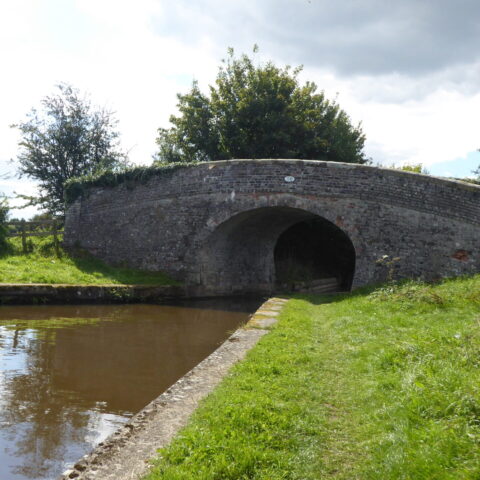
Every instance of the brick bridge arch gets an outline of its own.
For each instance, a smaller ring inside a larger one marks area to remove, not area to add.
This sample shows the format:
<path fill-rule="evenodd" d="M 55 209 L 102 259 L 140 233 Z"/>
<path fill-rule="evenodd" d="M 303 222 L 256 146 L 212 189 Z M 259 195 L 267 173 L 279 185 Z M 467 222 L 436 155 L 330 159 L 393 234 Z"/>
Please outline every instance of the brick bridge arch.
<path fill-rule="evenodd" d="M 368 166 L 319 161 L 281 160 L 232 160 L 200 164 L 152 177 L 145 183 L 92 188 L 84 197 L 76 200 L 67 210 L 65 241 L 66 246 L 79 245 L 108 262 L 128 264 L 134 267 L 166 272 L 191 286 L 194 293 L 223 294 L 251 291 L 269 292 L 275 288 L 275 246 L 281 234 L 293 225 L 309 219 L 321 219 L 344 233 L 351 243 L 355 253 L 353 287 L 385 280 L 388 268 L 377 261 L 386 255 L 397 258 L 394 274 L 398 278 L 412 277 L 428 279 L 480 272 L 479 240 L 480 236 L 480 187 L 413 173 Z"/>

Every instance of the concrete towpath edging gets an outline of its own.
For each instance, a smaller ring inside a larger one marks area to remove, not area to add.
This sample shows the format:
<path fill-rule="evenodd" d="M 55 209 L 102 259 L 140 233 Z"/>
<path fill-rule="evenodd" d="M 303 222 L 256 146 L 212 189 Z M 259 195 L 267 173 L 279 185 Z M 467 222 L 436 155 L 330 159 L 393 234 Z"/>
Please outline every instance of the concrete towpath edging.
<path fill-rule="evenodd" d="M 277 317 L 287 300 L 279 298 L 270 298 L 253 314 L 247 325 L 238 329 L 216 350 L 191 370 L 168 389 L 139 412 L 128 422 L 102 442 L 91 452 L 78 461 L 73 467 L 62 474 L 59 480 L 126 480 L 139 479 L 147 473 L 151 465 L 150 460 L 156 457 L 158 449 L 166 446 L 180 429 L 185 426 L 201 400 L 214 390 L 235 363 L 242 359 L 275 322 Z"/>
<path fill-rule="evenodd" d="M 119 303 L 149 301 L 161 302 L 173 298 L 186 298 L 185 287 L 178 285 L 132 285 L 114 284 L 94 285 L 72 284 L 42 284 L 38 283 L 24 284 L 0 284 L 0 304 L 50 304 L 113 303 Z"/>

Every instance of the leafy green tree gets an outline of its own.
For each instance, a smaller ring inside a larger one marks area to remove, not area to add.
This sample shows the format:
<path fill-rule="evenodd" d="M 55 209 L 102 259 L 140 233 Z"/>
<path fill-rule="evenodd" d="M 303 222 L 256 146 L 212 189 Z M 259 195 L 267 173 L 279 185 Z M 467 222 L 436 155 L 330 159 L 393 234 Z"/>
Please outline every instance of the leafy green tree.
<path fill-rule="evenodd" d="M 0 195 L 0 255 L 5 253 L 8 249 L 8 243 L 7 239 L 8 229 L 6 224 L 8 217 L 9 210 L 8 208 L 8 204 L 6 199 Z"/>
<path fill-rule="evenodd" d="M 104 108 L 92 107 L 88 98 L 81 96 L 79 90 L 67 84 L 59 84 L 56 94 L 43 98 L 41 112 L 33 108 L 24 122 L 12 125 L 13 128 L 18 128 L 21 134 L 20 151 L 17 157 L 20 175 L 32 178 L 39 182 L 40 194 L 36 197 L 19 196 L 28 200 L 28 205 L 37 205 L 55 215 L 62 215 L 64 211 L 64 182 L 70 178 L 109 169 L 118 169 L 126 163 L 126 155 L 119 150 L 119 135 L 116 130 L 117 122 L 113 117 L 113 113 Z"/>
<path fill-rule="evenodd" d="M 354 163 L 364 163 L 368 161 L 363 151 L 365 138 L 360 125 L 353 126 L 349 117 L 335 101 L 326 99 L 324 93 L 317 91 L 317 87 L 312 81 L 300 86 L 298 78 L 301 67 L 292 70 L 289 66 L 279 68 L 270 62 L 258 66 L 246 55 L 236 58 L 232 49 L 229 49 L 228 57 L 219 70 L 214 86 L 209 86 L 209 94 L 202 93 L 196 81 L 187 94 L 178 94 L 179 116 L 170 116 L 171 128 L 158 130 L 157 142 L 159 149 L 156 155 L 157 161 L 170 162 L 181 161 L 185 162 L 245 158 L 282 158 L 321 159 Z"/>
<path fill-rule="evenodd" d="M 393 167 L 404 171 L 406 171 L 414 173 L 429 174 L 429 171 L 424 167 L 422 163 L 417 163 L 419 164 L 409 164 L 403 165 L 399 167 Z"/>

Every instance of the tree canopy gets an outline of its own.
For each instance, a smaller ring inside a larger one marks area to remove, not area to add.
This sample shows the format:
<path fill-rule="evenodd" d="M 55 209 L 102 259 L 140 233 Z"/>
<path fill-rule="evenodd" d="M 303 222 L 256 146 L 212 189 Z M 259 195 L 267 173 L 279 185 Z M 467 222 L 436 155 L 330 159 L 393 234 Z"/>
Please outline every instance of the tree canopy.
<path fill-rule="evenodd" d="M 126 161 L 126 155 L 119 150 L 119 133 L 115 130 L 118 122 L 113 118 L 113 113 L 104 108 L 93 107 L 88 98 L 81 96 L 77 89 L 67 84 L 57 85 L 58 90 L 54 95 L 43 97 L 41 110 L 32 109 L 25 121 L 11 126 L 19 129 L 21 134 L 20 151 L 17 157 L 20 175 L 31 177 L 39 182 L 40 193 L 38 197 L 22 197 L 28 199 L 30 204 L 38 205 L 53 214 L 62 215 L 64 211 L 64 182 L 71 178 L 104 170 L 120 168 Z"/>
<path fill-rule="evenodd" d="M 177 94 L 179 115 L 170 117 L 171 129 L 159 128 L 156 142 L 159 148 L 156 157 L 159 161 L 168 162 L 206 161 L 239 158 L 284 158 L 319 159 L 355 163 L 364 163 L 368 161 L 363 151 L 365 138 L 360 125 L 353 126 L 349 117 L 339 106 L 335 100 L 328 100 L 322 91 L 318 93 L 316 83 L 308 82 L 301 86 L 298 77 L 302 67 L 292 69 L 288 66 L 280 69 L 272 63 L 257 65 L 246 55 L 236 58 L 232 49 L 229 49 L 228 56 L 220 68 L 214 85 L 209 87 L 209 94 L 203 93 L 195 81 L 187 94 Z"/>

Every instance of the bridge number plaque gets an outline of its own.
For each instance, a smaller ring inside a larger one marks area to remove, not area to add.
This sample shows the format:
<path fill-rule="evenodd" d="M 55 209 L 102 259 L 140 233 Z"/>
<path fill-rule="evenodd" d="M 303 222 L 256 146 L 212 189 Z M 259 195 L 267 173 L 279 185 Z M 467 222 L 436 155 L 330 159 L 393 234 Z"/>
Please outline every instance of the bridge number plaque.
<path fill-rule="evenodd" d="M 295 181 L 295 177 L 291 176 L 287 176 L 284 178 L 285 182 L 290 183 L 294 182 Z"/>

